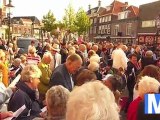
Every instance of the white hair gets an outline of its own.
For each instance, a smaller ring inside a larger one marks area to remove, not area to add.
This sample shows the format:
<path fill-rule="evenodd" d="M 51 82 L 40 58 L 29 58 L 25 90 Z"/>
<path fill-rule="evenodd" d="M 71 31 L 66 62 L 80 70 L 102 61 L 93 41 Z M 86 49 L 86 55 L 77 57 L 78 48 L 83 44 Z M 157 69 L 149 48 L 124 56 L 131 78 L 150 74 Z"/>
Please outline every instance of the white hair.
<path fill-rule="evenodd" d="M 21 73 L 21 80 L 27 82 L 29 82 L 31 78 L 40 78 L 41 74 L 42 74 L 40 69 L 39 69 L 37 65 L 30 64 L 32 65 L 28 65 L 24 67 Z"/>
<path fill-rule="evenodd" d="M 96 62 L 92 62 L 88 65 L 88 69 L 94 72 L 98 70 L 99 70 L 99 64 Z"/>
<path fill-rule="evenodd" d="M 53 59 L 53 57 L 51 53 L 49 52 L 45 52 L 42 59 L 48 58 Z"/>
<path fill-rule="evenodd" d="M 100 57 L 96 54 L 95 54 L 91 56 L 89 61 L 91 62 L 89 63 L 94 62 L 95 62 L 99 63 L 100 61 Z"/>
<path fill-rule="evenodd" d="M 92 81 L 94 82 L 89 82 L 85 84 L 76 88 L 71 92 L 70 97 L 68 101 L 67 106 L 66 120 L 119 120 L 119 112 L 118 114 L 119 109 L 116 103 L 115 104 L 115 99 L 113 93 L 104 85 L 99 81 Z"/>
<path fill-rule="evenodd" d="M 138 90 L 139 96 L 142 96 L 142 98 L 145 94 L 150 93 L 158 93 L 159 91 L 160 83 L 158 82 L 159 81 L 154 78 L 146 76 L 145 76 L 141 78 L 139 83 L 138 84 Z"/>

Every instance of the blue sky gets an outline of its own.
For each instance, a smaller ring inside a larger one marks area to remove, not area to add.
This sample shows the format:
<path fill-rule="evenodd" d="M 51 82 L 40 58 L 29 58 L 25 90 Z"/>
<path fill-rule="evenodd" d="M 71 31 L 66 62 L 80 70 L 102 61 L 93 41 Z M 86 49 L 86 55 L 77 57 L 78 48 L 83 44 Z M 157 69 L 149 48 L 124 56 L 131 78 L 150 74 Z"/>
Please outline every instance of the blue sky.
<path fill-rule="evenodd" d="M 12 4 L 15 6 L 12 10 L 13 16 L 24 16 L 31 15 L 36 16 L 40 19 L 42 18 L 44 14 L 46 14 L 50 9 L 53 12 L 56 18 L 56 19 L 61 20 L 64 15 L 64 9 L 67 8 L 68 4 L 71 2 L 77 12 L 78 8 L 82 7 L 86 10 L 88 10 L 88 5 L 91 4 L 91 7 L 96 7 L 98 4 L 98 0 L 12 0 Z M 119 0 L 119 1 L 123 2 L 127 2 L 126 1 L 131 5 L 139 6 L 139 5 L 155 1 L 157 0 Z M 114 1 L 112 0 L 101 0 L 102 2 L 102 6 L 106 6 L 112 3 Z"/>

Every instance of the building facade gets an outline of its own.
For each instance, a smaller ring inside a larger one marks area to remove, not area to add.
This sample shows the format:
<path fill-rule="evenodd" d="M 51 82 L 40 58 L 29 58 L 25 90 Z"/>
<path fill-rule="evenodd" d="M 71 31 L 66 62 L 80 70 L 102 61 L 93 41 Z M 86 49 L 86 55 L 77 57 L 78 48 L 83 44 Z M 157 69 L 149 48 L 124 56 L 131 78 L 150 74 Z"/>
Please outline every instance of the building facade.
<path fill-rule="evenodd" d="M 139 10 L 140 10 L 139 17 L 138 34 L 138 43 L 141 44 L 151 45 L 156 44 L 154 45 L 159 44 L 160 44 L 160 38 L 159 34 L 160 26 L 160 1 L 155 1 L 157 2 L 147 3 L 149 4 L 140 5 Z"/>
<path fill-rule="evenodd" d="M 6 3 L 6 0 L 0 0 L 0 38 L 5 39 L 6 38 L 6 34 L 7 24 L 6 26 L 3 22 L 3 19 L 6 18 L 7 14 L 6 13 L 6 5 L 5 7 Z"/>
<path fill-rule="evenodd" d="M 88 17 L 89 15 L 91 25 L 88 31 L 89 42 L 90 41 L 95 41 L 95 37 L 97 36 L 98 28 L 98 23 L 99 19 L 98 18 L 99 14 L 106 8 L 101 7 L 101 1 L 99 0 L 98 2 L 98 6 L 94 8 L 91 8 L 91 5 L 89 5 L 89 10 L 87 12 Z"/>
<path fill-rule="evenodd" d="M 12 20 L 12 28 L 11 33 L 12 31 L 12 37 L 17 36 L 30 37 L 34 37 L 38 39 L 40 35 L 40 21 L 36 18 L 38 17 L 32 16 L 22 16 L 18 17 L 13 17 Z"/>
<path fill-rule="evenodd" d="M 115 0 L 111 3 L 111 4 L 102 9 L 102 11 L 93 19 L 96 19 L 96 23 L 93 24 L 96 25 L 97 30 L 93 32 L 94 34 L 94 40 L 97 41 L 106 41 L 119 42 L 130 43 L 134 43 L 136 42 L 137 34 L 138 21 L 139 9 L 136 7 L 128 4 L 127 2 L 123 3 L 119 1 Z M 92 17 L 89 16 L 91 20 L 92 20 Z"/>

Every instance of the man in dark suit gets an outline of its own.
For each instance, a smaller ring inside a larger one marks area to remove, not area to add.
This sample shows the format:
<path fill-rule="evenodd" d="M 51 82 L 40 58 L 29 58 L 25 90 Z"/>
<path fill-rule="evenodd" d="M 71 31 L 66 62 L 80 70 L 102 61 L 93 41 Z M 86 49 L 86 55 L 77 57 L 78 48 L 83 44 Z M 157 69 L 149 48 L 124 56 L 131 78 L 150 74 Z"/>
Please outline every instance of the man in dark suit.
<path fill-rule="evenodd" d="M 49 83 L 51 87 L 55 85 L 61 85 L 68 89 L 69 91 L 73 91 L 72 90 L 74 86 L 74 83 L 72 79 L 72 75 L 76 73 L 78 71 L 82 64 L 82 60 L 80 56 L 77 54 L 73 54 L 69 56 L 68 56 L 66 61 L 65 63 L 60 65 L 56 68 L 54 70 L 51 76 L 50 83 Z"/>

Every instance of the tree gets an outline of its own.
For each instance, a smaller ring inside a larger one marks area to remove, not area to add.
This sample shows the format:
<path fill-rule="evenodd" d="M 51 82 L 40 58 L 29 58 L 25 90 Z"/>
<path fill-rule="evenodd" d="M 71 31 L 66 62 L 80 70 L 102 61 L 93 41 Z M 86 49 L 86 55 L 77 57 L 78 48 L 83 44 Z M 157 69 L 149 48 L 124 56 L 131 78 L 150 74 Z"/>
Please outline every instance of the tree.
<path fill-rule="evenodd" d="M 78 35 L 80 35 L 86 33 L 90 26 L 91 25 L 90 22 L 89 18 L 86 13 L 83 9 L 84 8 L 80 8 L 77 13 L 76 15 L 76 19 L 75 24 L 77 28 Z"/>
<path fill-rule="evenodd" d="M 49 12 L 45 15 L 43 16 L 43 20 L 42 21 L 44 24 L 44 30 L 48 32 L 50 32 L 54 30 L 55 28 L 56 30 L 56 22 L 55 24 L 56 18 L 55 19 L 54 15 L 51 11 L 50 9 Z"/>
<path fill-rule="evenodd" d="M 69 4 L 67 9 L 65 9 L 65 14 L 63 18 L 63 22 L 66 28 L 67 29 L 72 33 L 76 31 L 77 27 L 76 29 L 75 23 L 76 17 L 75 11 L 71 4 Z"/>

